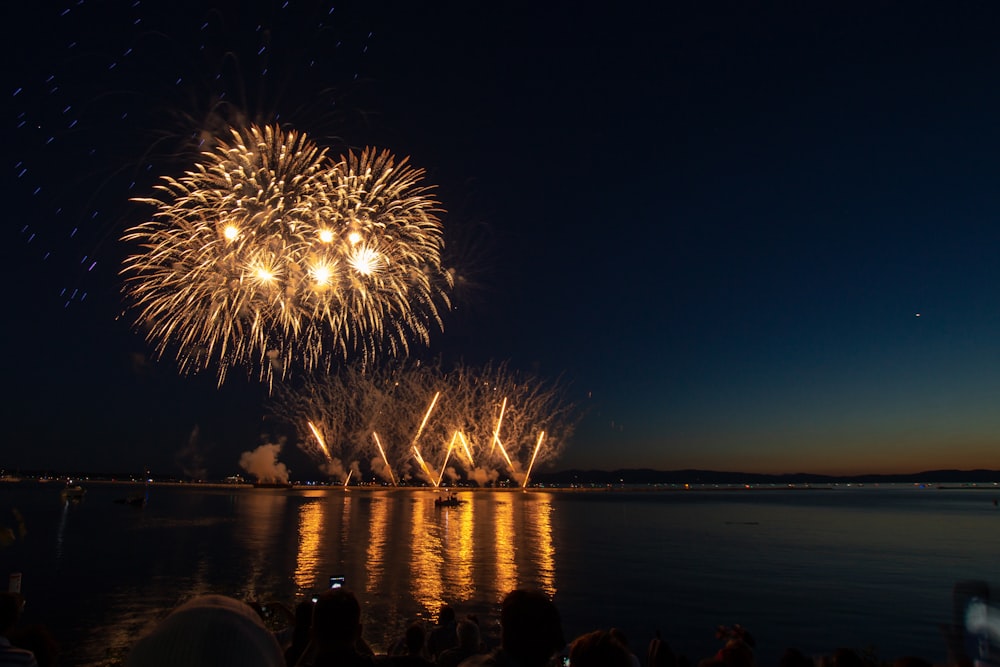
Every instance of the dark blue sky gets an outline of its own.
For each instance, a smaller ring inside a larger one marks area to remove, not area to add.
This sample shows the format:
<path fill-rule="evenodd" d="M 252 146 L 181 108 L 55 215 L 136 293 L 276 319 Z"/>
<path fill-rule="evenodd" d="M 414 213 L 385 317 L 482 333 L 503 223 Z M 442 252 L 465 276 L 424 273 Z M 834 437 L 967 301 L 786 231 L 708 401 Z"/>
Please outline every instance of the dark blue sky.
<path fill-rule="evenodd" d="M 210 91 L 223 88 L 232 100 L 238 87 L 210 76 L 229 51 L 242 70 L 250 113 L 275 113 L 312 135 L 386 146 L 428 171 L 480 287 L 463 298 L 428 352 L 477 363 L 499 359 L 544 377 L 562 377 L 588 415 L 557 466 L 739 469 L 772 472 L 902 472 L 941 467 L 1000 467 L 1000 194 L 1000 85 L 1000 12 L 988 3 L 908 5 L 874 2 L 782 7 L 727 3 L 549 3 L 545 8 L 504 4 L 334 3 L 253 3 L 255 7 L 149 2 L 10 9 L 8 132 L 9 254 L 11 319 L 4 334 L 11 393 L 6 467 L 170 468 L 196 426 L 220 474 L 257 441 L 263 391 L 237 378 L 218 391 L 212 377 L 178 378 L 170 361 L 136 363 L 151 351 L 117 314 L 118 233 L 140 212 L 127 201 L 153 181 L 144 164 L 182 172 L 185 155 L 176 146 L 187 116 L 203 119 Z M 205 20 L 227 29 L 205 34 Z"/>

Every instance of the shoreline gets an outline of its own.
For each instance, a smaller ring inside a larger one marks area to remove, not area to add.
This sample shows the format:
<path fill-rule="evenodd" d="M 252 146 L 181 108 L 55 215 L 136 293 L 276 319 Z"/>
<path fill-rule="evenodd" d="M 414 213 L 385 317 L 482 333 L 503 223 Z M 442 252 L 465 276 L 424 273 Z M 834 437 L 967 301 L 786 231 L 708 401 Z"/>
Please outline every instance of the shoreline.
<path fill-rule="evenodd" d="M 952 491 L 987 491 L 1000 492 L 1000 482 L 957 484 L 929 484 L 921 482 L 859 483 L 784 483 L 727 484 L 720 483 L 673 484 L 649 483 L 550 485 L 543 484 L 524 486 L 489 486 L 443 485 L 439 487 L 412 485 L 364 484 L 345 486 L 341 484 L 299 482 L 257 485 L 250 482 L 237 483 L 216 481 L 146 480 L 75 476 L 67 478 L 0 478 L 0 486 L 21 484 L 62 488 L 68 485 L 92 485 L 134 487 L 178 487 L 202 489 L 251 491 L 263 493 L 317 491 L 340 491 L 344 493 L 388 492 L 523 493 L 666 493 L 671 494 L 711 492 L 726 493 L 755 492 L 863 491 L 890 490 Z"/>

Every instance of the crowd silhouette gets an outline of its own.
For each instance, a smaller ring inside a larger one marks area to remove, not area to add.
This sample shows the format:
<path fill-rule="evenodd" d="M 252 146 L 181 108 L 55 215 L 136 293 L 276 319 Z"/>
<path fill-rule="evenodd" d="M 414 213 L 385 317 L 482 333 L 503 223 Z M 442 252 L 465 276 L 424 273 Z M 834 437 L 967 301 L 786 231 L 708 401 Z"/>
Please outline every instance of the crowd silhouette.
<path fill-rule="evenodd" d="M 760 667 L 755 654 L 756 643 L 752 634 L 741 626 L 720 626 L 715 633 L 721 644 L 717 653 L 694 660 L 674 652 L 666 640 L 657 632 L 640 658 L 619 628 L 598 628 L 567 640 L 558 608 L 548 595 L 538 590 L 516 589 L 505 595 L 500 608 L 500 645 L 487 646 L 478 619 L 473 615 L 460 617 L 452 606 L 443 605 L 434 625 L 415 620 L 385 654 L 377 654 L 364 639 L 361 602 L 353 592 L 339 587 L 302 602 L 294 609 L 266 607 L 213 593 L 197 596 L 176 607 L 136 639 L 121 664 L 127 667 L 187 666 L 202 667 L 436 667 Z M 0 593 L 0 667 L 55 667 L 59 664 L 59 644 L 43 626 L 22 627 L 19 621 L 24 599 L 17 593 Z M 903 656 L 888 662 L 880 661 L 851 649 L 839 648 L 826 655 L 808 656 L 795 648 L 787 648 L 775 667 L 933 667 L 929 661 L 913 656 Z M 973 667 L 963 656 L 953 656 L 947 667 Z M 282 627 L 275 631 L 275 613 L 280 614 Z"/>

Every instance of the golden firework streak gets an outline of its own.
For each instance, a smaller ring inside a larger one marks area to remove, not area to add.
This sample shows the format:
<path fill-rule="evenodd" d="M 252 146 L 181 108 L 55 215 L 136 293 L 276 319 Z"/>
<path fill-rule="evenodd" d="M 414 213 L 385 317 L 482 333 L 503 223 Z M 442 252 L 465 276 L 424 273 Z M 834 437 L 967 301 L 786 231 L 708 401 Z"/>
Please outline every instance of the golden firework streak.
<path fill-rule="evenodd" d="M 503 417 L 504 408 L 508 407 L 506 397 L 503 401 L 503 407 L 500 408 L 500 417 L 497 421 L 497 426 L 493 431 L 493 445 L 500 448 L 500 452 L 507 463 L 507 467 L 509 467 L 511 472 L 514 472 L 514 465 L 510 458 L 510 454 L 507 453 L 507 449 L 500 440 L 500 421 Z"/>
<path fill-rule="evenodd" d="M 499 432 L 507 401 L 506 396 L 503 401 L 500 413 L 494 431 L 490 451 L 490 456 L 492 456 L 495 448 L 499 441 Z"/>
<path fill-rule="evenodd" d="M 344 487 L 346 488 L 353 473 L 353 469 L 350 469 L 345 479 L 344 483 Z"/>
<path fill-rule="evenodd" d="M 414 447 L 421 434 L 440 395 L 440 392 L 437 392 L 430 403 L 416 434 L 414 437 L 413 441 Z"/>
<path fill-rule="evenodd" d="M 454 444 L 455 436 L 453 436 L 448 448 L 437 482 L 434 486 L 439 487 L 443 478 L 444 473 L 446 469 L 448 461 L 452 452 L 454 448 Z"/>
<path fill-rule="evenodd" d="M 412 441 L 412 448 L 415 454 L 415 457 L 427 476 L 427 479 L 433 483 L 433 476 L 429 468 L 423 458 L 417 446 L 417 442 L 433 410 L 440 395 L 440 391 L 435 393 L 434 397 L 430 403 L 421 423 Z"/>
<path fill-rule="evenodd" d="M 470 466 L 474 468 L 475 465 L 471 451 L 468 441 L 464 435 L 461 431 L 457 431 L 456 434 L 460 439 L 469 462 Z"/>
<path fill-rule="evenodd" d="M 416 459 L 422 468 L 426 475 L 428 480 L 433 483 L 433 476 L 429 468 L 420 453 L 419 449 L 413 444 L 413 449 Z"/>
<path fill-rule="evenodd" d="M 376 432 L 374 430 L 372 434 L 378 449 L 382 457 L 391 480 L 393 484 L 393 486 L 397 486 L 397 484 L 388 461 L 386 455 L 379 438 Z"/>
<path fill-rule="evenodd" d="M 500 428 L 507 402 L 506 396 L 503 401 L 500 414 L 498 418 L 496 426 L 494 430 L 493 442 L 491 448 L 491 453 L 492 455 L 493 448 L 498 446 L 511 471 L 514 472 L 514 466 L 508 454 L 499 437 Z"/>
<path fill-rule="evenodd" d="M 328 462 L 332 463 L 332 458 L 322 437 L 320 433 L 314 424 L 310 421 L 307 423 L 314 436 L 327 459 Z"/>
<path fill-rule="evenodd" d="M 544 438 L 545 432 L 541 431 L 538 436 L 538 440 L 531 459 L 521 488 L 526 488 L 535 460 L 540 449 Z"/>

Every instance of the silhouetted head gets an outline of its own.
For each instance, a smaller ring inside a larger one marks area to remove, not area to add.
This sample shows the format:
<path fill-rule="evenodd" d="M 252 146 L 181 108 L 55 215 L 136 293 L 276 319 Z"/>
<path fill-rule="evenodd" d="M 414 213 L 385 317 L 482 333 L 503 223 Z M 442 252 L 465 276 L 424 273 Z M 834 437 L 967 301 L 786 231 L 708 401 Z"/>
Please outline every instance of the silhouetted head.
<path fill-rule="evenodd" d="M 294 611 L 294 618 L 293 643 L 297 645 L 303 645 L 308 642 L 309 635 L 311 631 L 312 618 L 314 605 L 309 597 L 297 604 Z"/>
<path fill-rule="evenodd" d="M 424 626 L 419 622 L 414 622 L 408 626 L 405 632 L 405 642 L 408 655 L 420 655 L 424 646 L 425 636 Z"/>
<path fill-rule="evenodd" d="M 179 606 L 134 644 L 125 662 L 127 667 L 154 667 L 174 665 L 223 667 L 227 665 L 239 665 L 243 667 L 281 667 L 284 663 L 283 653 L 272 632 L 267 629 L 254 609 L 241 601 L 221 595 L 201 595 Z"/>
<path fill-rule="evenodd" d="M 327 589 L 319 595 L 313 609 L 312 620 L 312 635 L 317 644 L 324 646 L 334 644 L 351 644 L 361 636 L 361 608 L 356 596 L 345 588 Z"/>
<path fill-rule="evenodd" d="M 719 660 L 729 667 L 753 667 L 755 663 L 753 651 L 747 644 L 740 642 L 732 642 L 719 650 L 716 656 Z"/>
<path fill-rule="evenodd" d="M 599 630 L 582 635 L 573 641 L 569 652 L 570 664 L 574 667 L 631 667 L 631 656 L 626 646 L 610 632 Z"/>
<path fill-rule="evenodd" d="M 676 667 L 677 663 L 677 659 L 668 643 L 661 638 L 658 631 L 656 635 L 651 641 L 648 649 L 647 658 L 647 663 L 648 667 Z"/>
<path fill-rule="evenodd" d="M 624 646 L 628 648 L 628 642 L 626 637 L 622 630 L 612 627 L 608 632 L 611 636 Z"/>
<path fill-rule="evenodd" d="M 463 619 L 457 623 L 456 630 L 458 645 L 462 648 L 468 650 L 478 650 L 480 645 L 481 637 L 480 630 L 478 624 L 471 620 Z"/>
<path fill-rule="evenodd" d="M 453 624 L 456 620 L 455 609 L 448 605 L 443 605 L 440 610 L 438 617 L 438 624 L 443 625 Z"/>
<path fill-rule="evenodd" d="M 501 642 L 504 650 L 524 663 L 526 667 L 542 665 L 556 652 L 565 646 L 565 641 L 559 612 L 555 605 L 543 591 L 518 589 L 506 594 L 501 607 Z"/>

